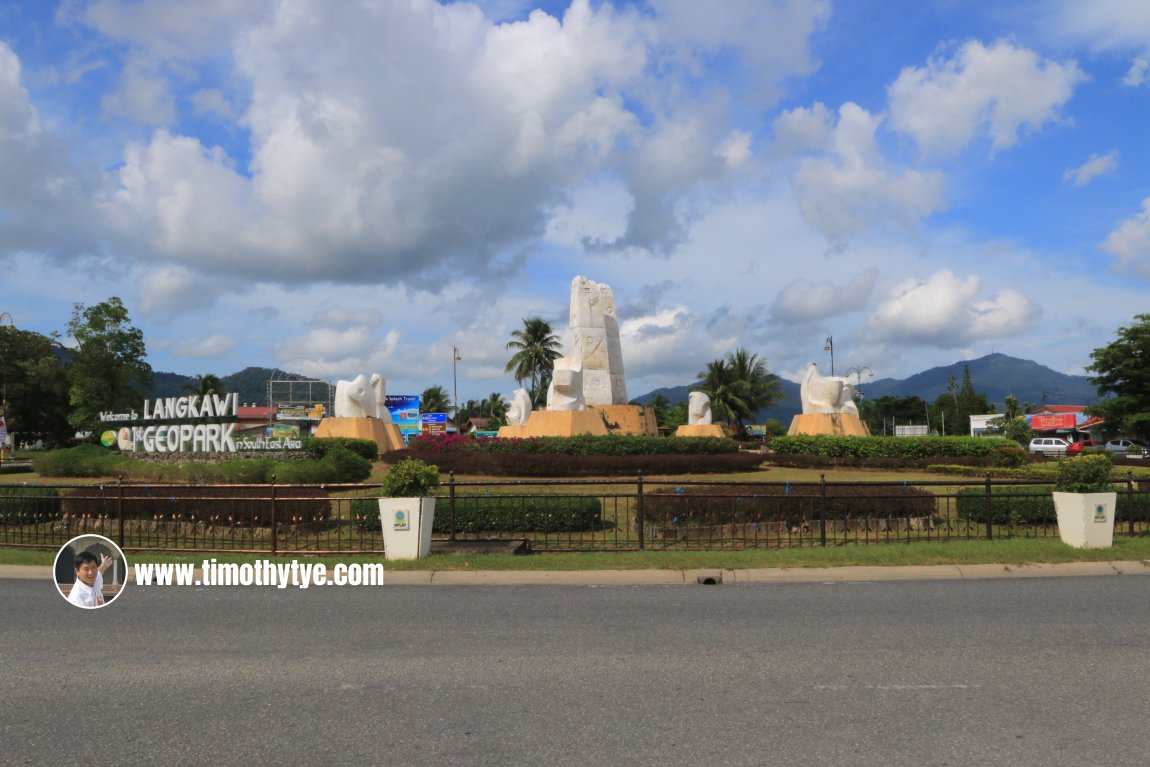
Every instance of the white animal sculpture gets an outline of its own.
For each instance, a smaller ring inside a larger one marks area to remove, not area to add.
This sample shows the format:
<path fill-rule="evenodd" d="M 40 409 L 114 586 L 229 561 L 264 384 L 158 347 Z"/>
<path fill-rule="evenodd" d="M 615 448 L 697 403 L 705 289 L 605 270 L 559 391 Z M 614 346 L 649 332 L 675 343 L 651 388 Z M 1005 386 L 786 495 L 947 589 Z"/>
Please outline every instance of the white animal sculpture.
<path fill-rule="evenodd" d="M 846 413 L 859 414 L 853 399 L 856 389 L 848 379 L 840 377 L 825 377 L 819 374 L 816 363 L 812 363 L 801 381 L 800 394 L 803 414 L 827 413 L 831 414 Z"/>
<path fill-rule="evenodd" d="M 579 411 L 587 409 L 583 391 L 582 362 L 582 346 L 577 340 L 574 349 L 570 356 L 556 358 L 553 365 L 552 379 L 547 392 L 547 409 L 558 411 Z"/>
<path fill-rule="evenodd" d="M 527 391 L 522 388 L 517 388 L 512 395 L 512 400 L 506 411 L 507 415 L 507 423 L 511 426 L 522 426 L 526 424 L 532 409 L 532 405 L 530 397 Z"/>
<path fill-rule="evenodd" d="M 390 412 L 386 406 L 386 381 L 379 373 L 372 373 L 370 380 L 370 384 L 374 395 L 376 408 L 374 416 L 385 423 L 393 423 Z"/>
<path fill-rule="evenodd" d="M 334 405 L 335 418 L 360 418 L 377 416 L 377 411 L 374 391 L 368 378 L 364 375 L 360 374 L 350 381 L 343 380 L 337 381 Z"/>
<path fill-rule="evenodd" d="M 688 425 L 709 425 L 713 423 L 713 418 L 711 405 L 711 401 L 708 395 L 700 391 L 693 391 L 689 393 L 688 410 Z"/>

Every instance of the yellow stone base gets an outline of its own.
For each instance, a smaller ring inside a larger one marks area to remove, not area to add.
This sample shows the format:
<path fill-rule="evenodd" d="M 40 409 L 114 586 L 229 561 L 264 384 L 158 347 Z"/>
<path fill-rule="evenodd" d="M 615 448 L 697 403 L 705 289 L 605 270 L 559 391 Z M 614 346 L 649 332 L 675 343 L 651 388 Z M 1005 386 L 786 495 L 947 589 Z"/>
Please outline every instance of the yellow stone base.
<path fill-rule="evenodd" d="M 674 437 L 703 437 L 724 438 L 728 436 L 725 431 L 724 427 L 720 424 L 711 423 L 713 424 L 698 424 L 692 425 L 690 424 L 680 425 L 676 430 Z"/>
<path fill-rule="evenodd" d="M 851 436 L 871 436 L 868 427 L 860 420 L 859 416 L 853 413 L 845 413 L 835 414 L 820 413 L 816 414 L 802 414 L 794 416 L 787 435 L 820 435 Z"/>
<path fill-rule="evenodd" d="M 557 437 L 587 434 L 602 436 L 610 434 L 645 435 L 657 436 L 657 428 L 653 410 L 647 407 L 632 405 L 609 405 L 605 406 L 592 406 L 582 411 L 559 411 L 533 410 L 529 415 L 527 424 L 520 426 L 502 426 L 498 433 L 499 438 Z"/>
<path fill-rule="evenodd" d="M 320 421 L 315 433 L 316 438 L 338 437 L 368 439 L 375 441 L 379 448 L 380 453 L 403 448 L 405 444 L 398 427 L 393 423 L 386 423 L 372 416 L 362 418 L 325 418 Z"/>

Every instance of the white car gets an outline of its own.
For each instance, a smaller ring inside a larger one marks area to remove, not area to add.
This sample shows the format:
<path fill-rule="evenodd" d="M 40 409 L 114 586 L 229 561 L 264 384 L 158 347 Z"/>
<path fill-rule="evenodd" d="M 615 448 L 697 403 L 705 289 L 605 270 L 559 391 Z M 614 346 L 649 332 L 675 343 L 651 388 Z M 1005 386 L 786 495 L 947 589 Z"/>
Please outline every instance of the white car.
<path fill-rule="evenodd" d="M 1112 453 L 1117 457 L 1125 457 L 1138 458 L 1145 457 L 1147 451 L 1147 447 L 1138 441 L 1126 439 L 1117 439 L 1108 441 L 1104 446 L 1104 449 Z"/>
<path fill-rule="evenodd" d="M 1061 438 L 1043 437 L 1039 437 L 1031 440 L 1028 449 L 1030 453 L 1038 453 L 1048 457 L 1053 456 L 1064 456 L 1069 445 L 1067 441 Z"/>

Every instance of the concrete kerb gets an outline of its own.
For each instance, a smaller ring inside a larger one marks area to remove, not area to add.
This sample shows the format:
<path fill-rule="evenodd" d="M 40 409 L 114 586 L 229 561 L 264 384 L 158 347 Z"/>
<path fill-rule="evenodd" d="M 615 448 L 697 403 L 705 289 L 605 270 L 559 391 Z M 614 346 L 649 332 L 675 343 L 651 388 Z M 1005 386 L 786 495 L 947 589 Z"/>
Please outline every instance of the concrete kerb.
<path fill-rule="evenodd" d="M 620 585 L 624 586 L 692 584 L 710 582 L 717 584 L 886 581 L 903 580 L 937 580 L 1069 576 L 1111 576 L 1150 573 L 1150 562 L 1133 561 L 1016 565 L 985 564 L 886 567 L 864 566 L 825 568 L 766 568 L 735 570 L 728 569 L 545 571 L 524 570 L 430 571 L 385 570 L 386 585 L 580 585 L 591 586 Z M 0 565 L 0 579 L 52 579 L 54 570 L 51 566 Z M 134 582 L 134 567 L 128 578 L 129 583 Z"/>

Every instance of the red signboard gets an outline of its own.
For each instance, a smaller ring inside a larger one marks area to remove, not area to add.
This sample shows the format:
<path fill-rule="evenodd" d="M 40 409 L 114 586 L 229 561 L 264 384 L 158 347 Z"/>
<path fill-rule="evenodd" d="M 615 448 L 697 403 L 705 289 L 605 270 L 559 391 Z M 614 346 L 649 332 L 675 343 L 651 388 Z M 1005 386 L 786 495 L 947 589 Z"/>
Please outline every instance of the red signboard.
<path fill-rule="evenodd" d="M 1076 423 L 1076 416 L 1072 413 L 1067 414 L 1045 415 L 1032 415 L 1030 421 L 1031 428 L 1038 431 L 1061 429 L 1071 429 L 1075 427 Z"/>

